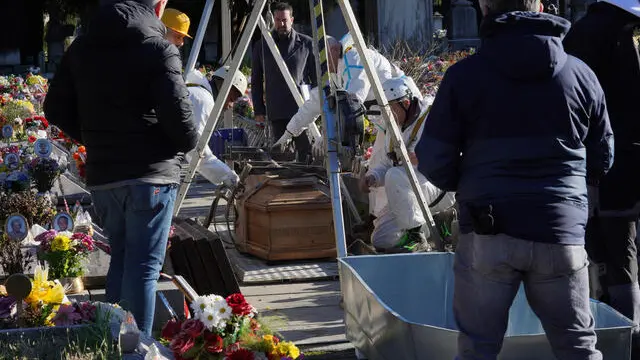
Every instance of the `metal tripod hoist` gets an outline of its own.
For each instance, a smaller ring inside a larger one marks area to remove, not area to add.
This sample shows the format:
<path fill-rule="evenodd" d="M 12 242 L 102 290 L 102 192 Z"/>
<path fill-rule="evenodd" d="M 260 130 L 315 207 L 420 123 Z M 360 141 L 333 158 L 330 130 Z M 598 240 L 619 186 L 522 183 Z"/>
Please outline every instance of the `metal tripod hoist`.
<path fill-rule="evenodd" d="M 319 62 L 316 62 L 319 95 L 323 105 L 322 118 L 325 124 L 323 138 L 325 142 L 327 172 L 330 185 L 338 258 L 347 257 L 342 201 L 342 189 L 346 190 L 346 186 L 341 186 L 339 155 L 341 149 L 338 130 L 339 117 L 335 102 L 329 100 L 335 98 L 336 90 L 329 80 L 328 56 L 323 14 L 322 0 L 309 0 L 311 9 L 314 44 L 314 52 Z M 365 43 L 348 0 L 338 0 L 341 9 L 356 49 L 364 63 L 364 68 L 387 126 L 388 132 L 401 154 L 403 165 L 431 233 L 435 239 L 437 248 L 442 246 L 442 240 L 419 184 L 399 129 L 392 117 L 390 107 L 382 89 L 381 83 L 371 61 L 365 54 Z M 194 156 L 190 162 L 188 171 L 179 189 L 174 210 L 174 217 L 178 214 L 203 156 L 206 147 L 216 127 L 232 85 L 232 75 L 224 80 L 215 102 L 214 107 L 196 147 L 199 156 Z M 268 0 L 254 0 L 252 10 L 229 64 L 229 74 L 234 74 L 240 67 L 256 27 L 260 27 L 268 45 L 277 60 L 282 59 L 269 34 L 261 14 Z M 185 73 L 193 69 L 204 38 L 204 34 L 215 0 L 207 0 L 188 61 Z M 300 106 L 303 101 L 284 62 L 277 61 L 291 91 Z M 352 212 L 355 208 L 346 196 L 348 204 Z M 315 124 L 309 130 L 314 133 Z"/>

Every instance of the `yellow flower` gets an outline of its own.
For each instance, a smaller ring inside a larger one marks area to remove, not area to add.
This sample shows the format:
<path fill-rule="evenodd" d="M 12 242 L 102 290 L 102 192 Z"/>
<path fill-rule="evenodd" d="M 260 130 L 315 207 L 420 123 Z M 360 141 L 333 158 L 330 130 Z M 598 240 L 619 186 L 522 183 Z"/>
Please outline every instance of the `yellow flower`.
<path fill-rule="evenodd" d="M 269 353 L 273 352 L 275 349 L 275 344 L 273 335 L 263 335 L 263 339 L 267 344 Z"/>
<path fill-rule="evenodd" d="M 64 303 L 65 293 L 64 287 L 58 282 L 48 281 L 48 269 L 44 269 L 39 265 L 35 267 L 34 275 L 34 279 L 32 282 L 32 288 L 31 292 L 25 301 L 32 306 L 36 306 L 41 303 L 58 305 Z"/>
<path fill-rule="evenodd" d="M 65 251 L 70 249 L 71 245 L 71 240 L 69 237 L 62 235 L 58 235 L 52 240 L 51 245 L 51 250 L 54 251 Z"/>
<path fill-rule="evenodd" d="M 277 345 L 276 350 L 277 351 L 279 356 L 287 356 L 296 359 L 299 357 L 300 353 L 299 349 L 291 342 L 283 342 L 285 341 L 281 342 Z"/>
<path fill-rule="evenodd" d="M 33 75 L 29 77 L 28 77 L 26 81 L 28 85 L 45 85 L 47 82 L 47 80 L 43 77 L 39 75 Z"/>

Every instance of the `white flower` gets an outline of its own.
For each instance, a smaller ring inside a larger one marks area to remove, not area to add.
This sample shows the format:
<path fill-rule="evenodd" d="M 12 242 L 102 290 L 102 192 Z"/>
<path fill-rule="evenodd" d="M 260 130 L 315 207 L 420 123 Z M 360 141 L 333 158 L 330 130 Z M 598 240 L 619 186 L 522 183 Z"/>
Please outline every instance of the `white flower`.
<path fill-rule="evenodd" d="M 217 326 L 220 321 L 219 317 L 218 317 L 216 312 L 212 309 L 207 307 L 204 311 L 199 314 L 198 318 L 205 326 L 208 330 L 213 331 L 213 328 Z"/>
<path fill-rule="evenodd" d="M 201 296 L 197 298 L 196 298 L 191 305 L 194 312 L 194 316 L 198 317 L 197 316 L 206 310 L 210 307 L 208 299 L 206 296 Z"/>
<path fill-rule="evenodd" d="M 225 325 L 226 321 L 230 319 L 232 316 L 232 310 L 230 306 L 226 303 L 226 299 L 225 301 L 224 298 L 222 302 L 219 301 L 215 303 L 214 308 L 215 312 L 216 312 L 219 319 L 220 320 L 219 327 L 223 327 Z"/>

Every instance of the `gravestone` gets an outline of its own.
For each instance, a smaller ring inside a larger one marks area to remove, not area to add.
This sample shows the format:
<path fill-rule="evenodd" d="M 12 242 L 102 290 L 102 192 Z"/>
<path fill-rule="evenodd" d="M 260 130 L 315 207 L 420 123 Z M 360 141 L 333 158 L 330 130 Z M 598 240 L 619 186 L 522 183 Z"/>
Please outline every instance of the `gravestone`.
<path fill-rule="evenodd" d="M 467 0 L 455 0 L 452 4 L 450 15 L 450 25 L 448 31 L 450 48 L 455 51 L 468 49 L 469 48 L 478 48 L 480 45 L 480 40 L 478 34 L 477 13 L 471 2 Z"/>

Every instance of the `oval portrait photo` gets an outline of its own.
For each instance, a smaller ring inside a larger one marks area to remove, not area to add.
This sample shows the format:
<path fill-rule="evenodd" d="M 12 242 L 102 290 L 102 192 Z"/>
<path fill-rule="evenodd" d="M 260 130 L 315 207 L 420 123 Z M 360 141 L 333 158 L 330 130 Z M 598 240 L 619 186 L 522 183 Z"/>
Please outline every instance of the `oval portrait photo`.
<path fill-rule="evenodd" d="M 19 158 L 17 154 L 13 153 L 9 153 L 5 155 L 4 162 L 6 166 L 10 169 L 14 169 L 18 168 L 19 164 Z"/>
<path fill-rule="evenodd" d="M 35 152 L 37 156 L 45 158 L 49 157 L 52 151 L 52 146 L 48 139 L 38 139 L 34 144 L 35 148 Z"/>
<path fill-rule="evenodd" d="M 2 127 L 2 134 L 3 138 L 8 139 L 12 138 L 14 133 L 14 130 L 12 126 L 7 124 Z"/>
<path fill-rule="evenodd" d="M 67 213 L 61 212 L 63 213 L 59 213 L 54 217 L 53 224 L 54 229 L 58 232 L 63 232 L 65 231 L 72 232 L 74 227 L 73 221 L 71 215 Z"/>
<path fill-rule="evenodd" d="M 23 240 L 27 237 L 28 233 L 28 227 L 27 222 L 25 217 L 19 214 L 15 214 L 8 217 L 5 226 L 5 231 L 8 237 L 13 240 L 19 241 Z"/>

